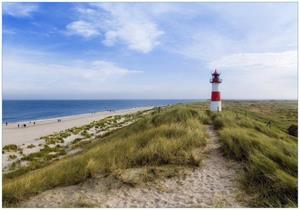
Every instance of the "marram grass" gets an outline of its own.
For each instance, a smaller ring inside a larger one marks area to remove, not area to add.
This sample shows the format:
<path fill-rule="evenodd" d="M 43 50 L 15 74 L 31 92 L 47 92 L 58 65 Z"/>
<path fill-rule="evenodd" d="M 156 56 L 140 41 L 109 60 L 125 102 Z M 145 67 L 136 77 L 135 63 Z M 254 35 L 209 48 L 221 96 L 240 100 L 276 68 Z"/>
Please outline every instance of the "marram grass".
<path fill-rule="evenodd" d="M 248 205 L 256 207 L 297 207 L 297 196 L 298 192 L 297 179 L 298 170 L 297 153 L 297 138 L 288 134 L 288 128 L 293 124 L 297 124 L 297 105 L 289 102 L 224 102 L 224 111 L 216 114 L 206 111 L 208 107 L 206 103 L 176 106 L 157 110 L 151 114 L 141 117 L 136 123 L 111 133 L 87 146 L 83 152 L 77 155 L 60 160 L 40 169 L 31 171 L 11 179 L 4 179 L 3 186 L 3 199 L 4 205 L 10 205 L 51 188 L 58 186 L 65 186 L 79 183 L 98 173 L 113 173 L 120 170 L 133 168 L 152 167 L 158 167 L 172 165 L 184 166 L 191 165 L 198 165 L 192 154 L 195 148 L 201 148 L 205 146 L 207 136 L 203 130 L 203 124 L 213 124 L 220 136 L 221 148 L 224 154 L 237 160 L 244 166 L 245 172 L 241 175 L 244 189 L 251 198 Z M 272 121 L 272 127 L 267 126 L 267 121 Z M 72 131 L 78 133 L 84 130 L 74 129 Z"/>
<path fill-rule="evenodd" d="M 218 129 L 223 152 L 229 156 L 241 161 L 245 166 L 245 174 L 242 180 L 244 184 L 246 191 L 256 194 L 256 196 L 249 205 L 257 207 L 292 207 L 297 206 L 297 196 L 298 192 L 297 177 L 298 172 L 297 151 L 297 139 L 283 131 L 282 126 L 282 122 L 278 123 L 274 120 L 271 127 L 267 126 L 268 118 L 260 111 L 260 118 L 252 117 L 259 115 L 256 113 L 250 113 L 246 107 L 244 111 L 226 111 L 216 114 L 211 114 L 212 121 L 216 129 Z M 276 119 L 276 111 L 272 117 L 270 119 Z M 245 113 L 246 109 L 248 112 L 247 116 Z"/>
<path fill-rule="evenodd" d="M 192 149 L 205 146 L 207 137 L 203 129 L 201 120 L 203 117 L 199 111 L 183 106 L 176 106 L 176 107 L 157 111 L 153 114 L 144 118 L 129 126 L 112 133 L 100 141 L 94 143 L 83 152 L 77 155 L 57 161 L 43 168 L 32 171 L 20 176 L 10 179 L 5 179 L 3 185 L 3 201 L 6 206 L 16 203 L 36 194 L 55 187 L 76 184 L 83 181 L 97 173 L 111 173 L 116 170 L 130 168 L 151 166 L 176 165 L 198 165 L 192 157 Z"/>

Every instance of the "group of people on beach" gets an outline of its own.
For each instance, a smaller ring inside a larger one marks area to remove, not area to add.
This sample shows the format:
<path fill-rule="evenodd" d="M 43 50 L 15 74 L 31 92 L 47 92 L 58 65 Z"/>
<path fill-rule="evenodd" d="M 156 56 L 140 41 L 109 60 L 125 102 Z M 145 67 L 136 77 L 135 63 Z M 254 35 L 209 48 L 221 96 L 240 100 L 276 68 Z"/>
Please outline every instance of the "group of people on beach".
<path fill-rule="evenodd" d="M 115 110 L 111 109 L 105 107 L 105 111 L 109 112 L 113 112 Z"/>
<path fill-rule="evenodd" d="M 17 124 L 18 129 L 19 128 L 22 127 L 26 128 L 27 126 L 27 124 L 25 123 L 23 124 L 19 125 L 21 124 Z M 35 122 L 31 123 L 31 121 L 28 123 L 35 125 L 36 123 Z M 5 122 L 5 125 L 8 126 L 8 122 Z"/>
<path fill-rule="evenodd" d="M 29 125 L 28 126 L 25 122 L 24 124 L 17 124 L 18 129 L 19 128 L 21 127 L 25 128 L 29 126 Z M 117 110 L 115 110 L 106 108 L 104 109 L 109 112 L 113 112 Z M 36 123 L 34 120 L 33 122 L 29 121 L 29 123 L 31 125 L 33 125 L 31 124 L 36 125 Z M 62 122 L 62 120 L 61 119 L 57 119 L 57 122 Z M 5 125 L 8 126 L 8 122 L 5 122 Z M 96 112 L 91 112 L 91 114 L 96 114 Z M 138 107 L 133 107 L 136 108 Z"/>
<path fill-rule="evenodd" d="M 23 127 L 24 128 L 28 127 L 26 123 L 23 124 L 19 125 L 21 124 L 16 125 L 19 127 L 17 128 Z M 31 122 L 30 120 L 29 124 L 31 124 L 35 125 L 37 123 L 35 121 Z"/>
<path fill-rule="evenodd" d="M 28 124 L 25 123 L 21 124 L 17 124 L 18 129 L 19 128 L 21 127 L 25 128 L 29 126 L 30 125 L 36 125 L 36 123 L 34 120 L 33 122 L 31 121 L 30 120 Z M 62 122 L 62 120 L 61 119 L 57 119 L 57 122 Z M 8 122 L 6 120 L 5 125 L 8 126 Z"/>

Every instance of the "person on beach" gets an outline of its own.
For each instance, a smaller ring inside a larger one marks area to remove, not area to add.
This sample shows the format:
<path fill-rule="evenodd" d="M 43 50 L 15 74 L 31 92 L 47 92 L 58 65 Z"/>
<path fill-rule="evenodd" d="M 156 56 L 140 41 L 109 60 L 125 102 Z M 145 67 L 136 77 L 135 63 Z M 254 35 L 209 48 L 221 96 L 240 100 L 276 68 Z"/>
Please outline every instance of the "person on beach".
<path fill-rule="evenodd" d="M 19 123 L 18 125 L 18 129 L 20 127 Z"/>
<path fill-rule="evenodd" d="M 35 122 L 32 123 L 35 125 Z"/>
<path fill-rule="evenodd" d="M 8 122 L 6 122 L 6 127 L 8 124 Z"/>

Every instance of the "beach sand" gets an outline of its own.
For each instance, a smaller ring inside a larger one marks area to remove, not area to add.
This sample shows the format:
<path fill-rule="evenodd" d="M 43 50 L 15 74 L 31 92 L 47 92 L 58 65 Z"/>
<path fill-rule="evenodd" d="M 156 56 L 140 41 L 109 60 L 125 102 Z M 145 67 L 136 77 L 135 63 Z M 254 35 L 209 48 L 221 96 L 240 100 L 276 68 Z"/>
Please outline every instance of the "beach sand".
<path fill-rule="evenodd" d="M 73 127 L 80 126 L 87 124 L 93 121 L 103 119 L 103 118 L 115 115 L 121 115 L 133 113 L 139 111 L 146 110 L 154 107 L 137 107 L 139 108 L 124 109 L 111 112 L 106 111 L 104 112 L 99 112 L 86 114 L 76 115 L 65 117 L 35 121 L 36 123 L 35 125 L 27 123 L 26 122 L 27 127 L 25 128 L 22 127 L 18 128 L 18 123 L 12 123 L 7 126 L 4 124 L 3 126 L 2 147 L 9 144 L 14 144 L 19 145 L 26 144 L 34 142 L 38 139 L 43 136 L 49 135 L 55 132 L 59 132 Z M 61 119 L 61 122 L 58 122 L 58 119 Z M 21 125 L 25 123 L 19 123 Z"/>

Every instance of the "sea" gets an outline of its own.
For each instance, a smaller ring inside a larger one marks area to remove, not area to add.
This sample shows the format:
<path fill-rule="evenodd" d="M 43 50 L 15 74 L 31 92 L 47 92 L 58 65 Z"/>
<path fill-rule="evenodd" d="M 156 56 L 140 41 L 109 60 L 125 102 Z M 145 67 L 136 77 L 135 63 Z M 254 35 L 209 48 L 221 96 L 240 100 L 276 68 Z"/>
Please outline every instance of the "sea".
<path fill-rule="evenodd" d="M 68 116 L 89 113 L 94 112 L 98 112 L 110 110 L 117 110 L 133 108 L 139 107 L 154 106 L 152 107 L 171 105 L 181 103 L 191 103 L 196 102 L 202 100 L 182 99 L 178 100 L 174 99 L 170 100 L 164 99 L 166 100 L 3 100 L 3 112 L 2 123 L 24 122 L 38 120 L 48 119 Z"/>

